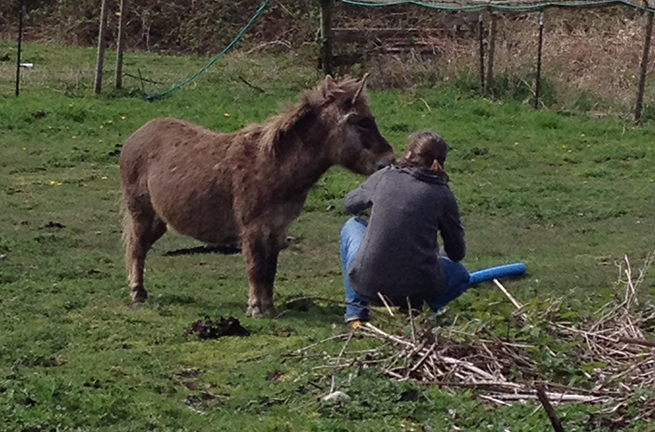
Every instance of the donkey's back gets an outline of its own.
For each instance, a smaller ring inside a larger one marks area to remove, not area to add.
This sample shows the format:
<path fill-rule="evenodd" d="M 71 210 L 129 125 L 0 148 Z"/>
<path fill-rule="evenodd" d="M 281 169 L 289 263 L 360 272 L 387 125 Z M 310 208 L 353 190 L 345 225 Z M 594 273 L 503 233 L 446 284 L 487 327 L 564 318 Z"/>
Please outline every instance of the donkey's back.
<path fill-rule="evenodd" d="M 141 174 L 152 166 L 158 166 L 158 164 L 169 164 L 171 168 L 184 165 L 189 162 L 196 162 L 197 156 L 204 155 L 207 150 L 219 157 L 224 156 L 228 147 L 226 140 L 226 134 L 218 134 L 193 124 L 184 121 L 171 118 L 161 118 L 150 121 L 138 129 L 126 140 L 121 151 L 120 161 L 121 181 L 129 180 L 125 176 Z"/>

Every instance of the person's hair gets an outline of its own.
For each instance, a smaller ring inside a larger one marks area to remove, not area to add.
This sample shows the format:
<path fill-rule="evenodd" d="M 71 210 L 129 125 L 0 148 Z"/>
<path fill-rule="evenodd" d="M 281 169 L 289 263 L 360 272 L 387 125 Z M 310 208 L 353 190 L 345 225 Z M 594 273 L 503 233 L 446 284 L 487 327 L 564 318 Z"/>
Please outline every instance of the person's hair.
<path fill-rule="evenodd" d="M 422 130 L 414 133 L 408 138 L 404 158 L 396 164 L 400 167 L 427 167 L 433 174 L 447 176 L 444 170 L 445 162 L 448 152 L 448 146 L 444 140 L 437 134 L 430 130 Z"/>

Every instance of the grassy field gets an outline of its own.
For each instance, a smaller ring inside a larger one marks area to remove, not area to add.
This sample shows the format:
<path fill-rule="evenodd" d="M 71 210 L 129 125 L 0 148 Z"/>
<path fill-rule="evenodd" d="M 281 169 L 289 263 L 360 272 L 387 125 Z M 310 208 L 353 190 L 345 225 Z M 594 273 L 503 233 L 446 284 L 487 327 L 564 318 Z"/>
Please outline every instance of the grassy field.
<path fill-rule="evenodd" d="M 284 307 L 287 300 L 304 295 L 341 300 L 342 288 L 338 254 L 338 232 L 346 217 L 340 210 L 341 196 L 365 179 L 338 168 L 331 169 L 311 193 L 304 212 L 291 229 L 292 245 L 280 255 L 275 301 L 282 316 L 272 320 L 246 319 L 246 277 L 240 255 L 164 256 L 167 251 L 198 245 L 191 239 L 168 233 L 147 257 L 146 285 L 151 295 L 146 305 L 135 311 L 130 306 L 122 259 L 117 148 L 133 130 L 154 117 L 173 116 L 226 132 L 264 119 L 295 99 L 299 90 L 315 84 L 320 77 L 298 56 L 248 58 L 237 54 L 226 58 L 195 84 L 164 101 L 149 104 L 139 97 L 142 92 L 165 87 L 126 77 L 128 89 L 116 94 L 108 81 L 104 95 L 97 98 L 89 91 L 95 52 L 90 49 L 27 44 L 24 59 L 36 63 L 36 69 L 25 72 L 24 94 L 12 98 L 12 64 L 0 62 L 0 431 L 139 431 L 143 430 L 236 431 L 372 431 L 389 430 L 544 431 L 550 428 L 547 416 L 532 403 L 492 409 L 479 404 L 469 391 L 448 391 L 389 381 L 370 372 L 348 377 L 348 372 L 337 374 L 337 386 L 352 397 L 342 406 L 319 402 L 329 389 L 330 373 L 312 368 L 323 364 L 320 356 L 301 361 L 284 358 L 283 354 L 345 331 L 341 306 L 318 300 L 301 308 Z M 634 129 L 627 123 L 537 112 L 512 101 L 497 102 L 471 97 L 454 88 L 372 92 L 371 105 L 382 131 L 400 155 L 406 136 L 418 128 L 433 128 L 453 147 L 447 164 L 452 188 L 459 200 L 470 250 L 464 262 L 470 270 L 521 260 L 528 265 L 530 276 L 506 284 L 522 302 L 561 298 L 572 320 L 584 320 L 611 298 L 617 278 L 616 263 L 627 253 L 636 265 L 654 248 L 655 202 L 655 125 Z M 448 315 L 502 324 L 512 312 L 501 293 L 486 285 L 472 289 L 451 305 Z M 196 69 L 207 59 L 129 54 L 126 72 L 171 84 Z M 185 336 L 186 328 L 204 316 L 235 315 L 252 333 L 248 338 L 224 338 L 208 342 Z M 569 405 L 558 409 L 568 432 L 596 429 L 588 417 L 595 407 Z M 416 388 L 425 397 L 413 402 L 398 402 L 401 392 Z M 655 292 L 655 278 L 647 278 L 643 288 L 649 296 Z M 653 430 L 649 423 L 636 421 L 629 430 Z M 338 353 L 341 342 L 327 342 L 322 350 Z M 251 90 L 239 77 L 265 89 L 264 94 Z M 0 42 L 0 54 L 12 50 L 8 42 Z M 565 347 L 554 344 L 552 348 L 565 359 Z"/>

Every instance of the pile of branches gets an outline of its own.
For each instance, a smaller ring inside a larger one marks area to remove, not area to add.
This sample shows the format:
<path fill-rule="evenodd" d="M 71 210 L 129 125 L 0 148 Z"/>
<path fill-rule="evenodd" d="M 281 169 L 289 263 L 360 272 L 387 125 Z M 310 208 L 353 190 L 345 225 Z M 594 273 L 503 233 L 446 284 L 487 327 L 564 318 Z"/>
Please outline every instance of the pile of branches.
<path fill-rule="evenodd" d="M 381 374 L 400 381 L 409 380 L 449 388 L 471 388 L 480 390 L 477 396 L 487 402 L 502 405 L 534 399 L 555 404 L 566 402 L 593 404 L 604 404 L 600 413 L 623 415 L 631 403 L 642 394 L 639 390 L 655 388 L 655 341 L 646 338 L 655 328 L 655 308 L 639 301 L 638 290 L 654 257 L 651 253 L 640 271 L 635 275 L 627 258 L 619 266 L 621 276 L 618 285 L 622 290 L 615 299 L 604 306 L 596 314 L 599 318 L 576 324 L 557 320 L 559 304 L 554 302 L 545 313 L 529 313 L 496 279 L 494 282 L 516 309 L 513 315 L 517 323 L 523 328 L 538 325 L 547 330 L 553 340 L 566 341 L 579 348 L 569 357 L 578 365 L 591 364 L 596 366 L 589 372 L 581 371 L 591 385 L 574 387 L 566 383 L 546 382 L 542 377 L 549 368 L 529 354 L 540 346 L 528 340 L 515 341 L 501 338 L 485 328 L 472 332 L 454 322 L 450 327 L 435 330 L 428 324 L 416 329 L 414 316 L 409 315 L 410 327 L 405 331 L 392 334 L 369 323 L 364 324 L 346 336 L 346 341 L 337 356 L 326 356 L 327 368 L 377 368 Z M 381 342 L 377 348 L 360 351 L 346 351 L 353 337 L 374 338 Z M 641 395 L 641 418 L 655 418 L 655 397 L 649 400 Z M 558 356 L 550 347 L 541 345 L 554 358 Z"/>

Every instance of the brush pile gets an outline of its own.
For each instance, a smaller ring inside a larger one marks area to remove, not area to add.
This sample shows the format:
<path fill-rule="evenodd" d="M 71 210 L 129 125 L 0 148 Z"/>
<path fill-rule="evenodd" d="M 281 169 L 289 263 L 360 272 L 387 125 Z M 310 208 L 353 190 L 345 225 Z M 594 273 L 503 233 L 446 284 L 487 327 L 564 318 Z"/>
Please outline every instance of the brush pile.
<path fill-rule="evenodd" d="M 397 380 L 411 380 L 447 388 L 470 388 L 478 390 L 478 397 L 487 402 L 502 405 L 538 398 L 538 387 L 542 388 L 553 404 L 568 402 L 595 404 L 604 404 L 600 412 L 609 415 L 622 416 L 628 411 L 626 407 L 638 404 L 641 408 L 640 418 L 655 418 L 655 399 L 648 395 L 648 389 L 655 389 L 655 341 L 652 337 L 655 326 L 655 308 L 639 302 L 638 288 L 642 285 L 647 268 L 653 263 L 652 253 L 646 260 L 644 267 L 635 276 L 627 258 L 619 266 L 620 274 L 617 298 L 601 308 L 595 316 L 599 318 L 576 324 L 559 320 L 559 303 L 554 303 L 543 313 L 530 313 L 497 281 L 493 281 L 516 308 L 513 317 L 516 325 L 525 328 L 539 327 L 553 340 L 571 347 L 570 352 L 563 353 L 559 344 L 559 355 L 541 341 L 532 341 L 527 338 L 501 338 L 481 325 L 475 330 L 470 330 L 471 325 L 457 325 L 457 318 L 450 327 L 435 329 L 428 325 L 415 326 L 416 319 L 409 314 L 410 324 L 405 331 L 387 332 L 369 323 L 363 324 L 350 334 L 337 357 L 327 356 L 327 368 L 377 368 L 381 374 Z M 553 363 L 548 358 L 561 360 L 565 356 L 566 366 L 585 378 L 582 385 L 573 386 L 565 379 L 556 380 Z M 347 352 L 347 345 L 357 336 L 364 339 L 374 338 L 380 341 L 378 348 Z M 545 353 L 546 358 L 535 356 L 535 352 Z"/>

